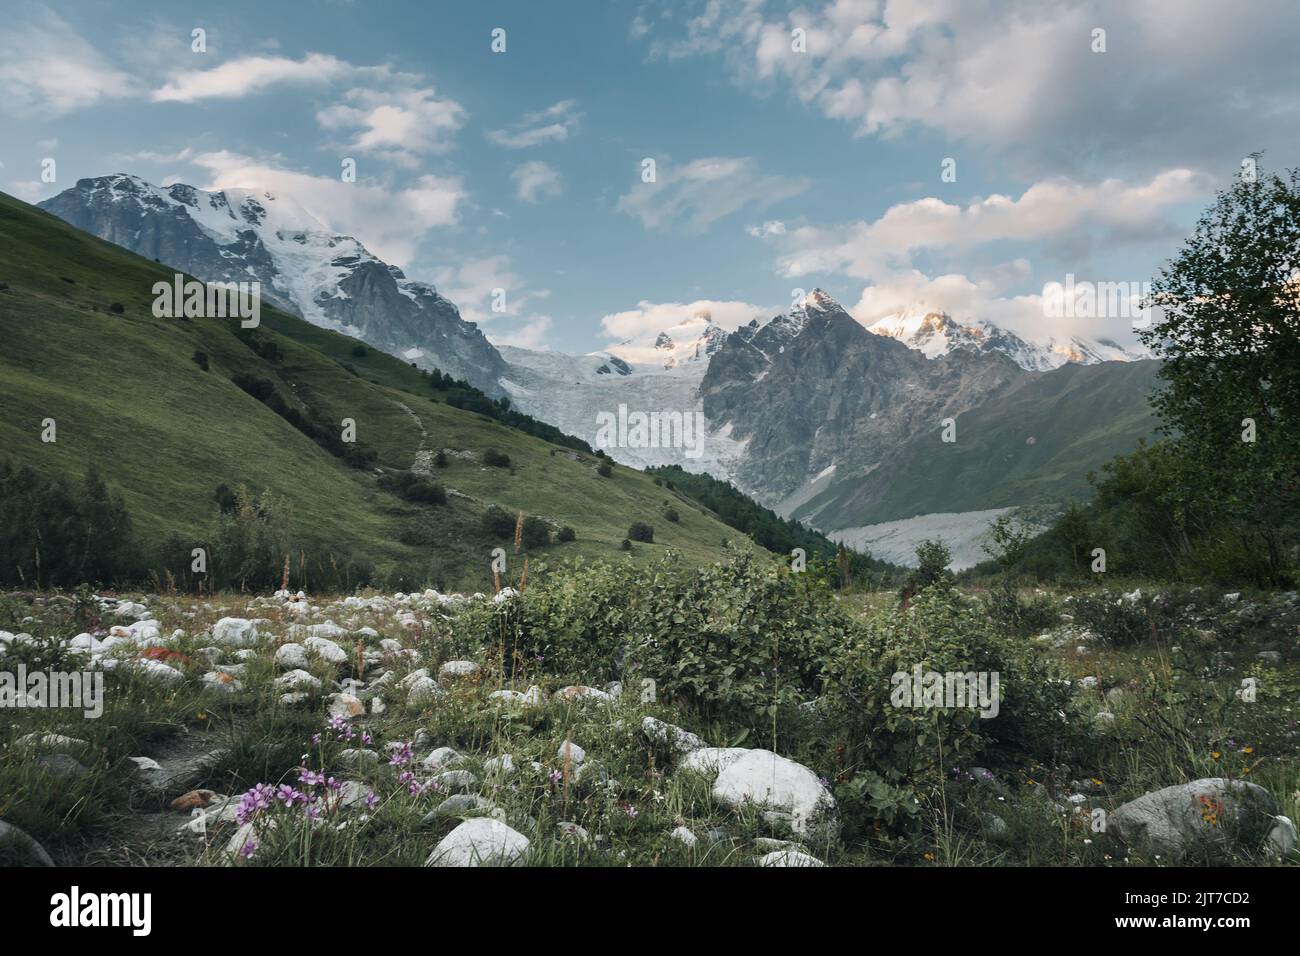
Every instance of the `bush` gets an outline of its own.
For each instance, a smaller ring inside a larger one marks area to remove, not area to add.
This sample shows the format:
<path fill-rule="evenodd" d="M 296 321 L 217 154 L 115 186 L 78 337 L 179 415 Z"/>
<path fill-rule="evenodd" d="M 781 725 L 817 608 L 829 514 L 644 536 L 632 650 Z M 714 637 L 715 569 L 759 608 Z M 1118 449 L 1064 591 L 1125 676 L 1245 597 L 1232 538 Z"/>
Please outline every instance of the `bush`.
<path fill-rule="evenodd" d="M 219 587 L 262 589 L 271 590 L 280 586 L 286 557 L 290 554 L 289 529 L 292 523 L 292 509 L 287 500 L 274 497 L 268 492 L 254 498 L 245 486 L 236 491 L 237 504 L 231 512 L 221 516 L 210 562 L 210 574 Z"/>
<path fill-rule="evenodd" d="M 670 506 L 665 509 L 663 513 L 666 520 L 672 523 L 677 523 L 680 519 L 680 514 L 672 507 Z"/>
<path fill-rule="evenodd" d="M 205 372 L 209 370 L 209 360 L 207 354 L 204 352 L 196 350 L 193 354 L 191 360 Z"/>
<path fill-rule="evenodd" d="M 109 310 L 111 313 L 119 315 L 124 314 L 125 309 L 122 303 L 118 302 L 115 302 L 110 305 Z"/>
<path fill-rule="evenodd" d="M 1101 590 L 1080 595 L 1070 600 L 1070 611 L 1076 625 L 1082 625 L 1095 633 L 1103 643 L 1113 646 L 1130 646 L 1152 636 L 1156 629 L 1151 600 L 1138 590 L 1129 595 L 1110 590 Z"/>
<path fill-rule="evenodd" d="M 568 526 L 563 526 L 557 534 L 557 542 L 566 543 L 576 540 L 576 533 L 572 527 Z"/>
<path fill-rule="evenodd" d="M 434 467 L 441 469 L 448 467 L 449 463 L 446 453 L 440 450 L 433 458 L 433 463 Z"/>
<path fill-rule="evenodd" d="M 612 476 L 613 469 L 609 462 L 602 460 L 596 470 L 599 476 L 607 478 Z"/>
<path fill-rule="evenodd" d="M 394 493 L 405 500 L 421 504 L 446 505 L 446 494 L 442 486 L 424 477 L 407 472 L 393 474 L 384 474 L 378 481 L 379 486 Z"/>
<path fill-rule="evenodd" d="M 481 518 L 481 525 L 483 533 L 490 538 L 499 539 L 513 536 L 518 518 L 495 504 L 488 507 Z"/>
<path fill-rule="evenodd" d="M 643 522 L 635 522 L 629 528 L 627 534 L 627 538 L 632 541 L 647 543 L 653 543 L 654 539 L 654 531 L 653 527 Z"/>
<path fill-rule="evenodd" d="M 1050 759 L 1081 738 L 1071 711 L 1069 682 L 1057 679 L 1034 648 L 1001 632 L 979 605 L 969 606 L 955 589 L 929 588 L 920 593 L 908 609 L 885 608 L 835 642 L 826 672 L 826 715 L 842 741 L 844 766 L 852 771 L 841 795 L 858 799 L 858 806 L 844 806 L 851 826 L 864 829 L 877 819 L 904 828 L 911 824 L 918 798 L 924 803 L 955 764 L 969 765 L 996 745 L 1001 760 L 1024 758 Z M 939 706 L 914 707 L 901 691 L 910 687 L 917 666 L 924 672 L 998 675 L 996 719 L 981 719 L 979 708 Z"/>
<path fill-rule="evenodd" d="M 351 352 L 352 356 L 358 358 L 364 358 L 368 356 L 368 350 L 364 344 L 358 343 L 352 347 Z"/>
<path fill-rule="evenodd" d="M 546 522 L 535 516 L 529 516 L 524 519 L 521 530 L 521 539 L 524 547 L 530 549 L 546 547 L 551 543 L 551 532 Z"/>
<path fill-rule="evenodd" d="M 620 548 L 623 552 L 628 552 L 632 551 L 632 542 L 626 538 L 621 541 Z"/>
<path fill-rule="evenodd" d="M 487 449 L 483 454 L 483 463 L 492 467 L 509 468 L 511 464 L 509 456 L 495 449 Z"/>

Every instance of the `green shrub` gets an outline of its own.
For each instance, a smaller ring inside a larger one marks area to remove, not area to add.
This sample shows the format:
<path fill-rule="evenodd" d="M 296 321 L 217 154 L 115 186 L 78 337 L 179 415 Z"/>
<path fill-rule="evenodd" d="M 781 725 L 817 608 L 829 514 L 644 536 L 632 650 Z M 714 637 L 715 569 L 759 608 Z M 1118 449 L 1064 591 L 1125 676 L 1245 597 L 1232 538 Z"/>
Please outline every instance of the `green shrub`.
<path fill-rule="evenodd" d="M 378 481 L 379 486 L 394 493 L 405 500 L 421 504 L 446 505 L 446 494 L 442 486 L 424 477 L 408 472 L 399 473 L 382 475 Z"/>
<path fill-rule="evenodd" d="M 595 471 L 602 477 L 611 477 L 612 473 L 612 467 L 608 461 L 604 461 L 602 460 Z"/>
<path fill-rule="evenodd" d="M 645 543 L 653 543 L 654 539 L 654 531 L 653 527 L 643 522 L 635 522 L 629 528 L 627 535 L 628 540 Z"/>
<path fill-rule="evenodd" d="M 481 521 L 481 525 L 484 535 L 496 539 L 508 537 L 513 537 L 517 521 L 516 516 L 512 515 L 496 504 L 489 506 L 483 514 Z"/>
<path fill-rule="evenodd" d="M 572 527 L 568 526 L 563 526 L 557 534 L 557 541 L 564 543 L 571 542 L 576 540 L 576 533 Z"/>
<path fill-rule="evenodd" d="M 530 549 L 542 548 L 548 546 L 551 542 L 551 532 L 546 522 L 535 516 L 527 516 L 522 523 L 521 538 L 524 547 Z"/>
<path fill-rule="evenodd" d="M 495 449 L 486 449 L 483 454 L 483 463 L 492 467 L 509 468 L 511 464 L 509 456 Z"/>

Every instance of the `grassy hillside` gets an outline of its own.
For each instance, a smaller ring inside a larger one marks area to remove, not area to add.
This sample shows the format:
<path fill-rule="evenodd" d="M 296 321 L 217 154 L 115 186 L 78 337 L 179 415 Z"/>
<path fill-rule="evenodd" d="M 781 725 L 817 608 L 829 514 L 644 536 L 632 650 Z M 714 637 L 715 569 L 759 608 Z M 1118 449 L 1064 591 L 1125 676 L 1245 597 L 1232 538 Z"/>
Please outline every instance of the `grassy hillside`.
<path fill-rule="evenodd" d="M 793 516 L 825 528 L 853 527 L 934 512 L 963 512 L 1002 507 L 1060 503 L 1084 498 L 1091 492 L 1086 475 L 1116 455 L 1132 452 L 1139 440 L 1153 434 L 1157 424 L 1148 400 L 1156 385 L 1157 361 L 1062 366 L 957 418 L 955 443 L 943 443 L 939 428 L 911 443 L 907 450 L 867 475 L 837 482 L 796 510 Z"/>
<path fill-rule="evenodd" d="M 166 268 L 74 229 L 35 208 L 0 194 L 0 454 L 45 474 L 81 478 L 93 464 L 113 491 L 121 495 L 143 540 L 154 547 L 171 532 L 200 541 L 210 534 L 219 513 L 213 492 L 219 484 L 281 494 L 292 502 L 294 539 L 309 563 L 365 557 L 395 586 L 485 586 L 491 547 L 510 542 L 489 539 L 480 530 L 481 514 L 491 502 L 576 529 L 577 540 L 544 548 L 545 557 L 613 557 L 642 562 L 672 546 L 693 562 L 714 558 L 734 530 L 635 471 L 618 466 L 601 478 L 592 455 L 551 444 L 476 413 L 449 407 L 420 370 L 350 339 L 265 308 L 261 327 L 241 337 L 234 319 L 157 319 L 151 313 L 153 283 L 172 276 Z M 372 467 L 354 469 L 232 381 L 237 376 L 269 382 L 284 405 L 333 429 L 354 418 L 358 445 L 377 454 Z M 444 448 L 448 465 L 431 476 L 448 490 L 445 507 L 410 504 L 376 486 L 379 472 L 409 470 L 422 450 L 427 461 Z M 655 543 L 620 552 L 620 544 L 634 520 L 655 528 Z M 481 459 L 490 448 L 509 456 L 510 468 L 487 467 Z M 57 441 L 41 442 L 42 420 L 57 422 Z M 667 500 L 677 502 L 678 522 L 663 520 Z M 197 351 L 207 355 L 207 371 L 192 359 Z"/>

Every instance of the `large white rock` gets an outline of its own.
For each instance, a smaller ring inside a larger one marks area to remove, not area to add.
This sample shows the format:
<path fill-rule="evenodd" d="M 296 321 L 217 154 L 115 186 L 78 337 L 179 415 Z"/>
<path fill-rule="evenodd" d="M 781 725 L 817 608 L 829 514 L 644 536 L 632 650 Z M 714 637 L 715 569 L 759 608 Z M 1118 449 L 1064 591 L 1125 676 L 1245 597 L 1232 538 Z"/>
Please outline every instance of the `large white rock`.
<path fill-rule="evenodd" d="M 305 670 L 309 665 L 309 658 L 303 645 L 296 643 L 287 643 L 280 646 L 275 653 L 274 661 L 279 667 L 295 670 Z"/>
<path fill-rule="evenodd" d="M 320 689 L 322 685 L 320 680 L 307 671 L 300 669 L 294 669 L 286 673 L 274 681 L 275 685 L 282 690 L 314 691 Z"/>
<path fill-rule="evenodd" d="M 1252 783 L 1222 778 L 1206 778 L 1148 793 L 1119 807 L 1106 818 L 1106 834 L 1123 845 L 1151 855 L 1159 855 L 1164 862 L 1172 862 L 1197 849 L 1216 853 L 1228 850 L 1234 842 L 1253 849 L 1268 838 L 1277 825 L 1278 804 L 1269 791 Z"/>
<path fill-rule="evenodd" d="M 719 772 L 729 766 L 749 751 L 745 748 L 726 748 L 704 747 L 690 752 L 681 760 L 679 767 L 683 770 L 700 773 Z"/>
<path fill-rule="evenodd" d="M 246 619 L 226 617 L 218 620 L 212 629 L 212 638 L 215 643 L 232 646 L 246 646 L 255 643 L 258 635 L 255 621 Z"/>
<path fill-rule="evenodd" d="M 584 749 L 571 741 L 564 741 L 560 745 L 557 751 L 557 756 L 561 762 L 567 762 L 572 766 L 580 765 L 585 761 L 586 753 Z"/>
<path fill-rule="evenodd" d="M 341 646 L 329 638 L 320 636 L 309 636 L 302 643 L 308 653 L 314 654 L 329 663 L 334 664 L 342 664 L 348 660 L 348 656 Z"/>
<path fill-rule="evenodd" d="M 788 816 L 789 823 L 796 832 L 805 832 L 812 821 L 834 810 L 834 799 L 815 774 L 805 766 L 767 750 L 732 748 L 719 752 L 715 762 L 720 768 L 711 793 L 717 802 L 733 808 L 744 806 L 762 806 Z M 688 760 L 705 751 L 698 750 L 688 755 Z"/>
<path fill-rule="evenodd" d="M 480 817 L 466 820 L 449 833 L 433 850 L 425 862 L 425 866 L 460 867 L 473 867 L 487 865 L 520 865 L 530 843 L 527 837 L 500 821 L 489 817 Z"/>

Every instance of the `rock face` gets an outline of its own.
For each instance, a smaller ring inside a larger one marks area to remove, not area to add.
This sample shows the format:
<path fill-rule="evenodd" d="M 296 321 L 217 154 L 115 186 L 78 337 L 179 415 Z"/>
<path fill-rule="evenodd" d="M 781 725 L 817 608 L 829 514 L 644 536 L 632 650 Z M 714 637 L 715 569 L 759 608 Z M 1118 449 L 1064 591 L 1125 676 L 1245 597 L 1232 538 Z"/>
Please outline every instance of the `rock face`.
<path fill-rule="evenodd" d="M 1125 847 L 1174 863 L 1191 854 L 1223 855 L 1235 847 L 1256 849 L 1280 826 L 1277 802 L 1267 790 L 1254 784 L 1221 778 L 1206 778 L 1148 793 L 1119 807 L 1106 818 L 1106 834 Z"/>
<path fill-rule="evenodd" d="M 490 817 L 480 817 L 467 820 L 450 832 L 432 851 L 426 861 L 425 866 L 460 867 L 471 867 L 489 865 L 519 866 L 531 843 L 528 839 L 504 823 Z"/>
<path fill-rule="evenodd" d="M 718 770 L 712 791 L 713 799 L 731 808 L 762 807 L 779 815 L 797 833 L 807 832 L 810 827 L 831 822 L 835 806 L 834 799 L 815 774 L 805 766 L 767 750 L 738 748 L 701 748 L 689 753 L 682 763 L 682 769 L 704 772 Z"/>
<path fill-rule="evenodd" d="M 131 175 L 118 174 L 84 180 L 40 204 L 43 209 L 90 233 L 206 281 L 260 281 L 264 300 L 315 324 L 353 335 L 387 352 L 465 380 L 495 397 L 504 394 L 498 381 L 508 366 L 475 324 L 462 319 L 456 307 L 429 285 L 406 278 L 401 270 L 378 259 L 353 237 L 336 234 L 287 196 L 247 190 L 204 191 L 179 183 L 163 189 Z"/>

